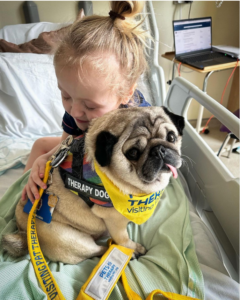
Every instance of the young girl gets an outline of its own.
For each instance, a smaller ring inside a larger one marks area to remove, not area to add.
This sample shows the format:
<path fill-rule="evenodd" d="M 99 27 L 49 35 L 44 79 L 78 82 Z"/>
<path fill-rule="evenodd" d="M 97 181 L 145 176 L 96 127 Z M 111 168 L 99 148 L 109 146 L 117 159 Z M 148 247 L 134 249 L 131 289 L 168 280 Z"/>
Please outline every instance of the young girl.
<path fill-rule="evenodd" d="M 28 182 L 22 193 L 22 200 L 27 195 L 32 202 L 39 197 L 38 187 L 47 188 L 42 180 L 44 173 L 46 162 L 59 146 L 60 142 L 66 139 L 68 135 L 78 136 L 86 131 L 91 120 L 115 109 L 127 107 L 131 105 L 140 106 L 149 106 L 140 92 L 136 88 L 137 82 L 141 74 L 145 72 L 147 65 L 145 57 L 145 47 L 148 34 L 135 19 L 136 15 L 141 12 L 144 5 L 144 1 L 112 1 L 109 16 L 105 17 L 95 15 L 86 17 L 73 24 L 68 34 L 61 43 L 54 56 L 54 65 L 59 88 L 62 95 L 62 101 L 65 111 L 62 123 L 63 133 L 61 138 L 42 138 L 36 141 L 32 149 L 25 172 L 32 167 Z"/>

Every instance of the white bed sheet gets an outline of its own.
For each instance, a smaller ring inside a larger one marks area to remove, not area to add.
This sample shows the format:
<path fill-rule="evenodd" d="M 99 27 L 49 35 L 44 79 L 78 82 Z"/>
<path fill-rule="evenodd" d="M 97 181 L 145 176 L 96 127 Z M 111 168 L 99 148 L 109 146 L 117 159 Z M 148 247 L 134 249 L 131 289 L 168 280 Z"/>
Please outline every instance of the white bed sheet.
<path fill-rule="evenodd" d="M 22 165 L 15 169 L 13 168 L 8 170 L 2 175 L 0 175 L 0 200 L 4 194 L 7 190 L 15 181 L 22 176 L 24 168 L 24 167 L 23 163 Z M 10 199 L 9 201 L 11 201 Z"/>

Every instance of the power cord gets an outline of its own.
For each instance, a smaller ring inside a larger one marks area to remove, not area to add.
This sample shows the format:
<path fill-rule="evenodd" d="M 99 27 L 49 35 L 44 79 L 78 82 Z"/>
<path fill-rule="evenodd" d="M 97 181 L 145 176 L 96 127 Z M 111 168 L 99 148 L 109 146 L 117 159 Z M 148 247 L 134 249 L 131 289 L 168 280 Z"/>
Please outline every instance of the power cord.
<path fill-rule="evenodd" d="M 181 66 L 181 64 L 183 63 L 180 62 L 178 66 L 178 74 L 180 78 L 181 76 L 180 70 Z"/>
<path fill-rule="evenodd" d="M 239 58 L 238 60 L 237 58 L 237 62 L 236 65 L 233 70 L 231 74 L 228 79 L 222 94 L 220 104 L 222 104 L 224 95 L 227 87 L 231 78 L 233 75 L 238 65 Z M 206 129 L 206 128 L 211 120 L 214 116 L 215 115 L 211 115 L 211 116 L 208 120 L 206 124 L 202 130 L 201 133 L 204 133 Z"/>
<path fill-rule="evenodd" d="M 190 15 L 191 11 L 192 2 L 190 2 L 189 12 L 188 17 L 188 19 L 190 19 Z"/>

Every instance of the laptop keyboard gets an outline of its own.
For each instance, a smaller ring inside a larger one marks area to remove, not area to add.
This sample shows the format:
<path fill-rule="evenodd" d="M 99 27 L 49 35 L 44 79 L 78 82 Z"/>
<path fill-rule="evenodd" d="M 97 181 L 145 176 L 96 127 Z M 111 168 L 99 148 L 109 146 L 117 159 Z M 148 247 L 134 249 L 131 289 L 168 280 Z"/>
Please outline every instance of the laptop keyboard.
<path fill-rule="evenodd" d="M 215 53 L 204 54 L 199 56 L 189 57 L 184 59 L 184 61 L 193 63 L 194 62 L 200 62 L 212 59 L 218 58 L 222 56 L 222 54 L 221 53 L 213 52 Z"/>

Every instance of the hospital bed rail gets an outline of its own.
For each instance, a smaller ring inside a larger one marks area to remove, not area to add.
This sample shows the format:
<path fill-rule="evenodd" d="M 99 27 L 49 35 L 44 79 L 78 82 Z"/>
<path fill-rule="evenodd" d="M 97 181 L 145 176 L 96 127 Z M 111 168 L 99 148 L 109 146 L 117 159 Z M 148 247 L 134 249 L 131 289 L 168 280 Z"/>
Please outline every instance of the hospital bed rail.
<path fill-rule="evenodd" d="M 191 125 L 187 119 L 187 114 L 191 99 L 195 99 L 198 103 L 207 109 L 222 123 L 230 129 L 238 138 L 240 122 L 238 118 L 215 100 L 197 87 L 182 77 L 179 77 L 174 79 L 169 89 L 164 105 L 168 107 L 173 113 L 181 115 L 185 117 L 186 123 L 183 136 L 182 154 L 189 158 L 188 166 L 181 169 L 188 184 L 195 207 L 199 215 L 212 232 L 217 240 L 222 256 L 225 267 L 232 278 L 239 282 L 238 270 L 239 254 L 239 196 L 240 182 L 239 178 L 235 178 L 219 158 Z"/>

